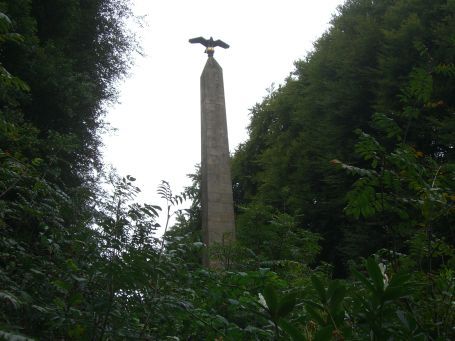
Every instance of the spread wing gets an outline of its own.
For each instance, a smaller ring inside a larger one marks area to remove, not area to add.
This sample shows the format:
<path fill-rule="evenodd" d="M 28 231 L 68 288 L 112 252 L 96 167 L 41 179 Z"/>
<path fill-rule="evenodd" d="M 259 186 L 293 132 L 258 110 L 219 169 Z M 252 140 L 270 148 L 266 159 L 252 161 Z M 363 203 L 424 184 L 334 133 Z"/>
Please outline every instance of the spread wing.
<path fill-rule="evenodd" d="M 217 46 L 221 47 L 226 49 L 229 48 L 229 45 L 224 42 L 220 40 L 216 40 L 215 42 L 214 40 L 214 47 Z"/>
<path fill-rule="evenodd" d="M 189 42 L 193 44 L 198 43 L 199 43 L 205 46 L 206 47 L 208 47 L 208 40 L 207 40 L 202 37 L 199 37 L 195 38 L 189 39 Z"/>

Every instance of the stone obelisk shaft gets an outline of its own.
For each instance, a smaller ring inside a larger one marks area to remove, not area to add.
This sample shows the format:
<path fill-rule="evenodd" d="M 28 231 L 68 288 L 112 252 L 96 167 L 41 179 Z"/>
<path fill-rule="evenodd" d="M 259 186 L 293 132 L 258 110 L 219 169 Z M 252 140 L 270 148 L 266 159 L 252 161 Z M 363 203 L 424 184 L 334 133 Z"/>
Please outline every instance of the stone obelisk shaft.
<path fill-rule="evenodd" d="M 202 146 L 201 165 L 202 181 L 201 186 L 202 198 L 202 225 L 204 242 L 209 247 L 218 244 L 225 245 L 231 243 L 235 237 L 235 229 L 229 149 L 222 68 L 213 57 L 209 57 L 201 76 L 201 138 Z M 205 265 L 212 267 L 219 266 L 219 262 L 210 262 L 208 252 L 204 260 Z"/>

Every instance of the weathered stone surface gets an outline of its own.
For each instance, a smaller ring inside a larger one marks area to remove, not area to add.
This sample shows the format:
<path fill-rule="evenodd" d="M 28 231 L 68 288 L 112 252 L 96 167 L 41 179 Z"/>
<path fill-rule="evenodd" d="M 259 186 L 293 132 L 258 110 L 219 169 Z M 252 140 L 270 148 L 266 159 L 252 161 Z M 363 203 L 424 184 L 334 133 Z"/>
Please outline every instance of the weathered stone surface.
<path fill-rule="evenodd" d="M 235 228 L 229 150 L 222 68 L 213 57 L 209 57 L 201 76 L 201 138 L 202 146 L 201 165 L 202 181 L 201 185 L 202 195 L 202 224 L 204 241 L 208 247 L 218 243 L 226 245 L 235 239 Z M 214 267 L 218 264 L 210 264 L 208 254 L 204 261 L 207 266 Z"/>

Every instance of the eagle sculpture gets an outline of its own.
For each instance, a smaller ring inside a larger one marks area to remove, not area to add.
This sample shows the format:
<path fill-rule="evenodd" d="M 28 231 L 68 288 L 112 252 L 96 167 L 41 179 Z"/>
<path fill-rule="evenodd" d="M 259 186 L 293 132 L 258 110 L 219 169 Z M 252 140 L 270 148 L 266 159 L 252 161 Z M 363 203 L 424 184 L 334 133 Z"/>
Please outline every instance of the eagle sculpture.
<path fill-rule="evenodd" d="M 189 39 L 189 42 L 193 44 L 198 43 L 199 43 L 206 47 L 205 53 L 207 53 L 209 57 L 212 57 L 214 53 L 214 48 L 218 46 L 226 49 L 230 46 L 224 42 L 220 40 L 216 40 L 215 42 L 211 36 L 210 39 L 206 39 L 202 37 L 198 37 L 196 38 Z"/>

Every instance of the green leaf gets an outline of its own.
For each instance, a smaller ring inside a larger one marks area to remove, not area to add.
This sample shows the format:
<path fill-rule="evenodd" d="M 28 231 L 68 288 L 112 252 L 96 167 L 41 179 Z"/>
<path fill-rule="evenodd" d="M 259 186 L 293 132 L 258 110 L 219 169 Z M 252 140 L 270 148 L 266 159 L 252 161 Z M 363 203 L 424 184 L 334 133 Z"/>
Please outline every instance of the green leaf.
<path fill-rule="evenodd" d="M 224 317 L 220 315 L 217 315 L 215 316 L 218 321 L 227 326 L 228 324 L 229 326 L 229 321 Z"/>
<path fill-rule="evenodd" d="M 5 31 L 9 28 L 12 23 L 10 19 L 7 15 L 2 12 L 0 12 L 0 26 L 1 30 Z"/>
<path fill-rule="evenodd" d="M 7 33 L 3 35 L 3 37 L 5 40 L 17 42 L 23 42 L 24 40 L 24 39 L 22 35 L 17 33 Z"/>
<path fill-rule="evenodd" d="M 74 275 L 71 275 L 72 278 L 78 282 L 84 282 L 88 280 L 85 278 Z"/>
<path fill-rule="evenodd" d="M 304 341 L 306 340 L 303 334 L 292 324 L 285 320 L 281 320 L 279 323 L 279 325 L 291 338 L 291 340 L 296 341 Z"/>
<path fill-rule="evenodd" d="M 315 276 L 311 276 L 311 279 L 313 286 L 316 290 L 319 296 L 320 301 L 324 304 L 328 303 L 327 302 L 327 298 L 325 289 L 322 283 L 319 278 Z"/>
<path fill-rule="evenodd" d="M 19 299 L 16 296 L 11 293 L 4 291 L 0 291 L 0 298 L 1 300 L 5 300 L 11 303 L 13 307 L 17 309 L 21 303 Z"/>
<path fill-rule="evenodd" d="M 22 335 L 9 332 L 3 331 L 0 330 L 0 338 L 2 338 L 8 341 L 32 341 L 35 340 L 24 336 L 22 336 Z"/>
<path fill-rule="evenodd" d="M 374 292 L 375 290 L 374 286 L 372 284 L 363 274 L 358 271 L 354 269 L 352 269 L 352 272 L 354 276 L 355 277 L 362 283 L 364 284 L 367 289 L 371 292 Z"/>
<path fill-rule="evenodd" d="M 11 20 L 10 19 L 7 15 L 2 12 L 0 12 L 0 21 L 4 21 L 8 23 L 9 24 L 11 24 Z"/>
<path fill-rule="evenodd" d="M 396 313 L 400 321 L 403 325 L 408 331 L 411 330 L 409 321 L 408 320 L 405 313 L 403 311 L 399 310 Z"/>
<path fill-rule="evenodd" d="M 58 279 L 52 282 L 59 290 L 60 291 L 64 293 L 67 293 L 71 286 L 70 284 Z"/>
<path fill-rule="evenodd" d="M 50 309 L 48 308 L 43 307 L 36 305 L 35 305 L 30 306 L 34 309 L 35 309 L 41 313 L 45 314 L 48 313 L 49 313 Z"/>
<path fill-rule="evenodd" d="M 379 266 L 374 259 L 375 258 L 369 257 L 371 258 L 368 258 L 366 266 L 369 274 L 373 282 L 376 289 L 377 290 L 381 292 L 384 290 L 384 281 L 382 273 L 379 267 Z"/>
<path fill-rule="evenodd" d="M 402 135 L 402 130 L 397 123 L 393 119 L 382 113 L 375 113 L 372 118 L 375 126 L 382 130 L 383 131 L 387 134 L 387 137 L 392 138 L 396 136 L 397 140 L 401 140 L 400 136 Z"/>
<path fill-rule="evenodd" d="M 331 294 L 329 298 L 329 306 L 331 310 L 337 310 L 342 302 L 345 296 L 346 292 L 346 288 L 337 281 L 333 281 L 330 286 L 330 290 Z"/>
<path fill-rule="evenodd" d="M 409 89 L 414 98 L 418 100 L 423 103 L 427 103 L 430 99 L 433 91 L 433 79 L 431 75 L 428 71 L 421 68 L 415 67 L 410 74 L 410 78 Z"/>
<path fill-rule="evenodd" d="M 282 318 L 288 315 L 293 310 L 296 303 L 296 294 L 294 293 L 289 293 L 281 298 L 278 305 L 277 312 L 277 318 Z"/>
<path fill-rule="evenodd" d="M 67 258 L 66 263 L 69 269 L 71 269 L 73 271 L 78 271 L 79 269 L 73 259 L 68 259 Z"/>
<path fill-rule="evenodd" d="M 318 330 L 314 337 L 313 341 L 328 341 L 332 340 L 332 335 L 333 327 L 332 325 L 328 325 L 328 326 L 322 328 Z"/>
<path fill-rule="evenodd" d="M 238 306 L 240 303 L 238 300 L 232 299 L 228 299 L 228 301 L 231 305 Z"/>
<path fill-rule="evenodd" d="M 269 312 L 272 318 L 272 319 L 276 319 L 277 315 L 276 315 L 278 307 L 278 296 L 276 291 L 270 284 L 265 287 L 263 295 L 265 299 L 267 306 Z"/>
<path fill-rule="evenodd" d="M 410 277 L 408 274 L 395 274 L 390 281 L 389 284 L 384 292 L 384 300 L 390 301 L 398 299 L 409 295 L 411 289 L 407 284 Z"/>
<path fill-rule="evenodd" d="M 314 311 L 313 307 L 307 305 L 306 308 L 306 310 L 310 315 L 313 319 L 321 325 L 325 325 L 326 323 L 325 319 L 315 310 Z"/>
<path fill-rule="evenodd" d="M 204 245 L 204 243 L 197 241 L 199 242 L 194 242 L 192 245 L 197 248 L 202 248 Z"/>
<path fill-rule="evenodd" d="M 316 309 L 324 310 L 325 309 L 323 305 L 310 300 L 305 300 L 305 303 Z"/>
<path fill-rule="evenodd" d="M 406 285 L 411 277 L 409 274 L 405 273 L 398 273 L 394 275 L 393 275 L 389 283 L 389 287 L 402 286 Z"/>

